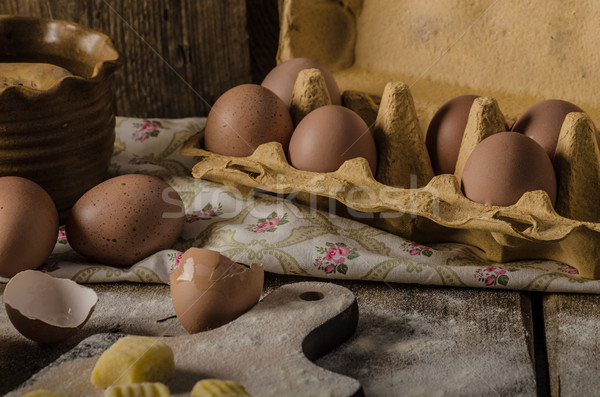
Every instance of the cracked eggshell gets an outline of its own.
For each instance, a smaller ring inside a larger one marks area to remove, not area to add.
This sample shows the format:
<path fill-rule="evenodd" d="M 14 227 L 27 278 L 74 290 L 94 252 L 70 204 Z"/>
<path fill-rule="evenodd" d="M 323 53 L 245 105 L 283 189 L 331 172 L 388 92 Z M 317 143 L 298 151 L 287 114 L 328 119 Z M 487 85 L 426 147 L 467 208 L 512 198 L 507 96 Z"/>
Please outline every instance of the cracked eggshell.
<path fill-rule="evenodd" d="M 26 270 L 12 277 L 6 286 L 4 293 L 4 303 L 10 321 L 21 334 L 31 340 L 42 343 L 52 343 L 64 340 L 72 336 L 85 325 L 93 312 L 98 299 L 96 293 L 90 288 L 82 286 L 69 279 L 55 278 L 45 273 L 32 270 Z"/>
<path fill-rule="evenodd" d="M 182 255 L 179 267 L 170 274 L 170 287 L 173 306 L 178 319 L 184 328 L 191 334 L 219 327 L 235 319 L 252 308 L 259 300 L 262 294 L 264 279 L 264 270 L 262 264 L 253 264 L 249 267 L 235 262 L 215 251 L 198 248 L 191 248 Z"/>
<path fill-rule="evenodd" d="M 179 195 L 170 185 L 158 178 L 152 176 L 139 174 L 130 174 L 112 178 L 92 188 L 81 197 L 73 207 L 66 223 L 66 231 L 68 242 L 75 251 L 89 259 L 105 265 L 122 266 L 129 266 L 161 250 L 170 248 L 180 235 L 184 224 L 184 205 Z"/>

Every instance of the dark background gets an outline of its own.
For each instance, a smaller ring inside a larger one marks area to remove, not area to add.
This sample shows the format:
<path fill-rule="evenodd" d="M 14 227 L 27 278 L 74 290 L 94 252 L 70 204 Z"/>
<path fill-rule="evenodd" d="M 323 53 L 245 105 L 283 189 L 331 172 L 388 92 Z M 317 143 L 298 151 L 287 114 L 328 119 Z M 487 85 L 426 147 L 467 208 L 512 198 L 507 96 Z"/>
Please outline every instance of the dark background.
<path fill-rule="evenodd" d="M 117 114 L 122 116 L 143 117 L 169 117 L 206 116 L 212 104 L 227 89 L 242 83 L 260 83 L 268 71 L 275 66 L 279 29 L 278 0 L 33 0 L 3 0 L 0 4 L 0 13 L 60 19 L 80 23 L 107 34 L 121 54 L 125 65 L 115 74 Z"/>

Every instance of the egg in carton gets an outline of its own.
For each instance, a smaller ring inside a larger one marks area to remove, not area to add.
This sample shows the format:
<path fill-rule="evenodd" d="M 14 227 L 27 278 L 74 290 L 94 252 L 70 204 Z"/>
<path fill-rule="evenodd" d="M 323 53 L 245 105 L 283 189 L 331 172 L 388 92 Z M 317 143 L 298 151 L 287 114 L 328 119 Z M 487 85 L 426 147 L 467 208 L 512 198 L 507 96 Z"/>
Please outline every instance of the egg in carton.
<path fill-rule="evenodd" d="M 198 156 L 200 160 L 193 170 L 193 175 L 235 186 L 239 189 L 256 188 L 282 194 L 294 194 L 299 201 L 328 206 L 332 198 L 344 206 L 336 206 L 337 212 L 407 238 L 422 242 L 460 242 L 479 248 L 479 254 L 483 259 L 500 262 L 529 259 L 547 259 L 560 261 L 577 268 L 582 278 L 600 278 L 600 171 L 600 154 L 595 138 L 596 130 L 590 118 L 585 113 L 569 113 L 563 122 L 553 162 L 558 182 L 557 200 L 554 208 L 546 191 L 526 192 L 516 204 L 509 206 L 490 206 L 473 202 L 463 195 L 460 184 L 464 165 L 476 145 L 488 136 L 506 130 L 504 117 L 494 96 L 476 98 L 471 107 L 454 174 L 434 175 L 424 140 L 423 127 L 432 114 L 433 103 L 416 105 L 407 84 L 398 81 L 386 83 L 380 101 L 372 100 L 372 92 L 347 89 L 343 92 L 343 105 L 357 112 L 371 127 L 378 149 L 377 173 L 374 177 L 365 159 L 359 158 L 348 160 L 336 172 L 320 173 L 298 170 L 288 163 L 280 144 L 270 143 L 260 145 L 251 156 L 242 158 L 219 155 L 202 150 L 202 133 L 189 141 L 182 150 L 184 154 Z M 324 17 L 355 18 L 363 12 L 363 2 L 333 2 L 322 0 L 303 2 L 289 0 L 284 2 L 279 54 L 280 61 L 297 56 L 309 56 L 307 48 L 317 48 L 317 57 L 323 49 L 311 44 L 311 39 L 298 40 L 294 35 L 316 29 L 296 29 L 303 23 L 319 23 L 319 18 L 312 19 L 305 16 L 318 14 Z M 294 90 L 291 111 L 296 123 L 313 109 L 330 103 L 323 79 L 318 70 L 310 69 L 299 73 Z M 500 93 L 499 97 L 510 106 L 505 115 L 509 121 L 515 119 L 515 108 L 532 99 Z M 352 58 L 338 54 L 330 65 L 341 70 L 342 88 Z M 341 39 L 328 40 L 341 48 L 340 40 L 346 41 L 357 38 L 346 31 Z M 327 33 L 339 37 L 339 29 Z M 355 71 L 351 80 L 362 74 Z"/>

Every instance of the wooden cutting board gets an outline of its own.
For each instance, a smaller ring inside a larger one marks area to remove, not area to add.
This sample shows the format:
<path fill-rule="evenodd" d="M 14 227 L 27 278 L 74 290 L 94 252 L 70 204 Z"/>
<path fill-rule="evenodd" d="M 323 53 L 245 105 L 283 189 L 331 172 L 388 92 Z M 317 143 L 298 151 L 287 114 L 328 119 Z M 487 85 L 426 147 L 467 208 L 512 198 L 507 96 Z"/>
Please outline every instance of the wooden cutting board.
<path fill-rule="evenodd" d="M 273 396 L 363 396 L 362 387 L 357 380 L 323 369 L 312 362 L 347 340 L 355 331 L 358 320 L 358 307 L 355 296 L 350 290 L 334 284 L 318 282 L 303 282 L 283 286 L 269 294 L 248 312 L 229 324 L 213 330 L 192 335 L 156 338 L 168 344 L 175 354 L 176 373 L 167 384 L 173 396 L 188 396 L 193 386 L 199 379 L 210 378 L 233 380 L 242 384 L 250 394 L 256 397 Z M 88 338 L 23 384 L 18 390 L 11 392 L 7 396 L 20 396 L 30 390 L 45 389 L 63 393 L 70 396 L 102 396 L 103 390 L 90 383 L 91 372 L 100 354 L 111 346 L 122 334 L 98 334 Z"/>

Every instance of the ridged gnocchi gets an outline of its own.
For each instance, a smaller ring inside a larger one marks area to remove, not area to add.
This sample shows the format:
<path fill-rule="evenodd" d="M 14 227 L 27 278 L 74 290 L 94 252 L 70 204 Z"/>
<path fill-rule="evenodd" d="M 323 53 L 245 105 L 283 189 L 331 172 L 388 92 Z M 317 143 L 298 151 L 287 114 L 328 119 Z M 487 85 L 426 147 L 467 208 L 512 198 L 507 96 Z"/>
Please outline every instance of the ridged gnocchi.
<path fill-rule="evenodd" d="M 96 363 L 91 376 L 91 382 L 99 387 L 106 388 L 112 385 L 149 382 L 166 382 L 175 372 L 174 356 L 170 347 L 164 343 L 151 337 L 133 336 L 122 337 L 102 354 Z"/>
<path fill-rule="evenodd" d="M 204 379 L 196 383 L 191 392 L 190 397 L 251 397 L 246 391 L 243 386 L 233 381 L 213 379 Z"/>
<path fill-rule="evenodd" d="M 154 383 L 143 383 L 123 384 L 110 386 L 104 393 L 103 397 L 170 397 L 170 390 L 165 384 L 158 382 Z"/>

